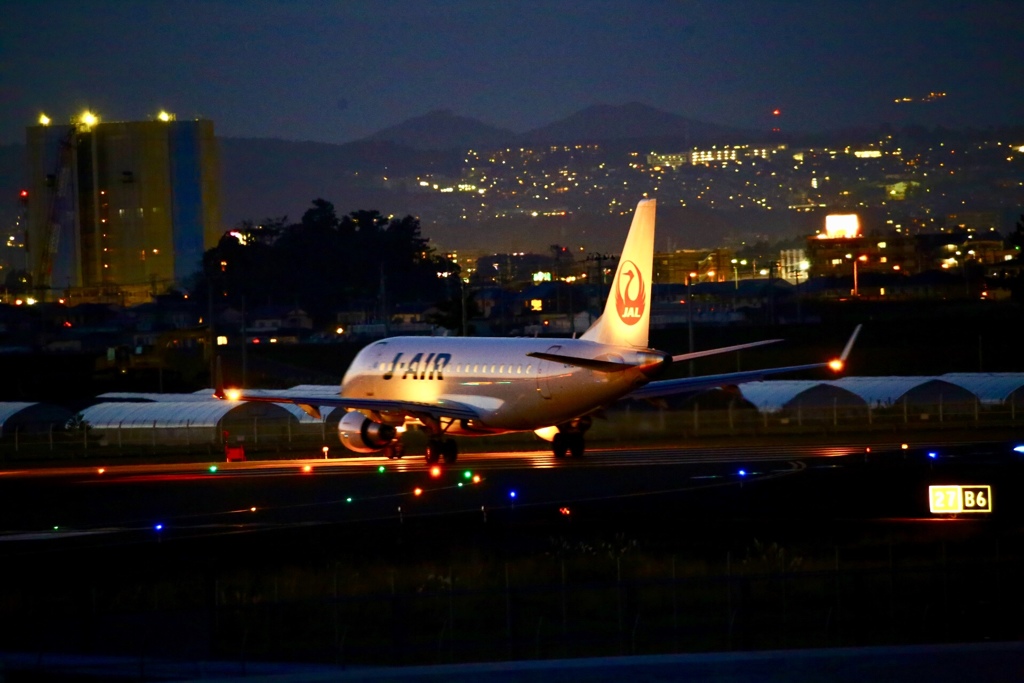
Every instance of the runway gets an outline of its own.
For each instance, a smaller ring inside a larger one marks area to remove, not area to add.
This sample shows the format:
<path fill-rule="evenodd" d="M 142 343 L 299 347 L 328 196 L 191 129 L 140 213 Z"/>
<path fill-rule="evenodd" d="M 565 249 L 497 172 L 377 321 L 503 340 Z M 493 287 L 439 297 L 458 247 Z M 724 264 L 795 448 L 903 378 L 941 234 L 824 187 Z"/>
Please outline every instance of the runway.
<path fill-rule="evenodd" d="M 895 443 L 596 448 L 579 460 L 556 460 L 548 451 L 464 453 L 456 466 L 429 469 L 422 459 L 353 458 L 159 464 L 91 460 L 57 468 L 7 468 L 0 472 L 0 557 L 7 579 L 0 586 L 8 647 L 22 650 L 203 658 L 418 664 L 621 654 L 984 640 L 1014 636 L 1024 592 L 1012 579 L 1024 566 L 1024 465 L 1009 443 L 903 444 Z M 991 484 L 994 512 L 985 517 L 936 518 L 927 512 L 929 483 Z"/>
<path fill-rule="evenodd" d="M 480 471 L 496 470 L 547 469 L 562 467 L 585 468 L 632 467 L 744 462 L 781 461 L 796 459 L 840 457 L 864 452 L 866 447 L 859 445 L 770 446 L 688 448 L 671 446 L 603 448 L 589 450 L 583 459 L 558 459 L 548 450 L 477 453 L 463 453 L 455 465 L 439 465 L 443 469 L 470 468 Z M 390 460 L 379 456 L 314 457 L 235 462 L 181 463 L 140 463 L 126 464 L 91 454 L 88 459 L 96 464 L 67 466 L 20 468 L 0 470 L 0 480 L 23 478 L 76 477 L 87 478 L 104 475 L 110 478 L 140 476 L 209 473 L 212 466 L 220 476 L 280 476 L 314 470 L 319 473 L 362 475 L 383 466 L 395 472 L 415 472 L 431 470 L 420 455 L 409 455 L 401 459 Z"/>
<path fill-rule="evenodd" d="M 927 471 L 914 465 L 911 477 L 919 479 L 936 466 L 926 458 L 929 446 L 880 443 L 869 446 L 861 444 L 792 445 L 771 444 L 722 447 L 622 447 L 593 449 L 582 459 L 557 459 L 548 451 L 464 453 L 454 465 L 429 467 L 419 455 L 393 461 L 380 457 L 308 458 L 236 462 L 120 463 L 90 456 L 90 464 L 0 470 L 0 547 L 74 540 L 79 545 L 116 536 L 128 542 L 257 532 L 323 525 L 342 527 L 434 517 L 450 519 L 452 525 L 514 513 L 519 521 L 543 525 L 563 517 L 598 524 L 666 513 L 725 520 L 752 513 L 767 518 L 792 518 L 805 525 L 802 511 L 815 506 L 819 515 L 877 519 L 922 516 L 920 484 L 908 484 L 903 473 L 869 485 L 875 490 L 869 500 L 862 494 L 866 463 L 927 463 Z M 1006 446 L 974 444 L 943 448 L 943 467 L 956 463 L 958 453 L 1006 452 Z M 974 465 L 988 456 L 971 455 Z M 800 479 L 784 486 L 782 479 Z"/>

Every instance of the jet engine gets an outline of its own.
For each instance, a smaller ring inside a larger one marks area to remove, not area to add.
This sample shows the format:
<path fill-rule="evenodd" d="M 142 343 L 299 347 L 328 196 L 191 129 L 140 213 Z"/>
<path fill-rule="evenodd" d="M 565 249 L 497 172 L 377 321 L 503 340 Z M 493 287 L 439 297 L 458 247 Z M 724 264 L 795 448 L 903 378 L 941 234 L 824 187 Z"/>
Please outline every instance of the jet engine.
<path fill-rule="evenodd" d="M 396 427 L 375 422 L 356 410 L 345 414 L 339 422 L 338 429 L 341 442 L 347 449 L 360 453 L 372 453 L 382 450 L 395 440 L 397 436 Z"/>

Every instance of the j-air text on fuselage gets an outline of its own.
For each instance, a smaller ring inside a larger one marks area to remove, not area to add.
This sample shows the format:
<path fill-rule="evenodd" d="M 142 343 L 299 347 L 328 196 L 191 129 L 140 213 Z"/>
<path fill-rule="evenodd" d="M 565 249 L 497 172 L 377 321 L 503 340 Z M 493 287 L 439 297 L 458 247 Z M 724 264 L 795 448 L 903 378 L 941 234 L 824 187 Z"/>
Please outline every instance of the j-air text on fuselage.
<path fill-rule="evenodd" d="M 400 457 L 405 453 L 400 436 L 411 423 L 427 431 L 426 462 L 455 463 L 458 452 L 454 436 L 482 436 L 530 430 L 551 443 L 555 457 L 583 456 L 586 436 L 594 414 L 622 398 L 650 399 L 758 380 L 775 374 L 827 367 L 839 372 L 860 329 L 858 325 L 838 360 L 809 364 L 677 379 L 655 379 L 672 363 L 778 342 L 773 339 L 673 356 L 648 347 L 656 201 L 649 198 L 638 203 L 602 315 L 577 339 L 433 337 L 392 337 L 369 344 L 359 352 L 343 377 L 337 397 L 255 394 L 217 389 L 218 398 L 295 404 L 317 418 L 321 406 L 346 410 L 338 425 L 341 442 L 352 451 Z"/>

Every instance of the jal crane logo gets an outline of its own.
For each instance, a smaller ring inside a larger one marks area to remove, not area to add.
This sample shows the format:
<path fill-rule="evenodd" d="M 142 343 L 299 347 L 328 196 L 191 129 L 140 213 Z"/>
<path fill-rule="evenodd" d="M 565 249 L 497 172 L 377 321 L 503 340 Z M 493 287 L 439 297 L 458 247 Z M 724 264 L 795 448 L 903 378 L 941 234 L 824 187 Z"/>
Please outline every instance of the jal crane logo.
<path fill-rule="evenodd" d="M 620 267 L 615 286 L 615 292 L 616 310 L 621 321 L 628 325 L 634 325 L 640 320 L 644 313 L 646 302 L 646 286 L 640 270 L 633 261 L 624 261 Z"/>

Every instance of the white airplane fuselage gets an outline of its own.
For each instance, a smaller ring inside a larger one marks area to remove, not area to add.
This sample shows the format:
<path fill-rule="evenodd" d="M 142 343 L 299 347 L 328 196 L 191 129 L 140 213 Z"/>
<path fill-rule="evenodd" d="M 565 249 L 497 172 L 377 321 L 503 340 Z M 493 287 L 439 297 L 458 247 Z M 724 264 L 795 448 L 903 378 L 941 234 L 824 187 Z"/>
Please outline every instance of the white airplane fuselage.
<path fill-rule="evenodd" d="M 476 408 L 480 419 L 454 422 L 445 432 L 451 435 L 479 435 L 538 429 L 568 422 L 610 403 L 649 381 L 647 373 L 665 362 L 665 355 L 655 351 L 606 345 L 584 340 L 524 338 L 396 337 L 372 343 L 357 355 L 342 380 L 340 395 L 345 398 L 370 398 L 432 404 L 448 401 Z M 611 373 L 526 355 L 535 352 L 622 363 L 625 368 Z"/>

